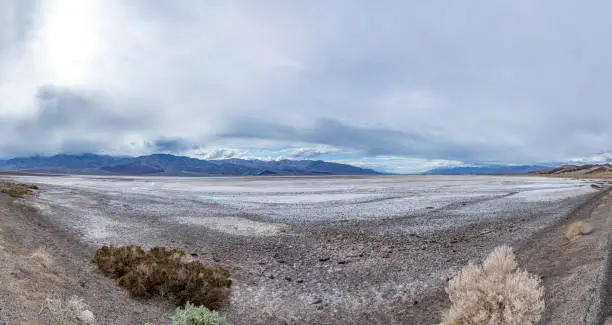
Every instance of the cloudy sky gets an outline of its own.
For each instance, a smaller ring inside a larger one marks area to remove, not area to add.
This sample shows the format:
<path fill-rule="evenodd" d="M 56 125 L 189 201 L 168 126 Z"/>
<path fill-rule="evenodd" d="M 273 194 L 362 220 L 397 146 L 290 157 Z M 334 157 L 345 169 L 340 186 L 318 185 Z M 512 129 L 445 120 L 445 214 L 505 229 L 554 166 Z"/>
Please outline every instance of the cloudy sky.
<path fill-rule="evenodd" d="M 167 152 L 204 158 L 321 159 L 341 161 L 388 171 L 413 172 L 435 167 L 483 162 L 522 163 L 599 159 L 612 149 L 612 25 L 612 2 L 606 1 L 526 0 L 490 1 L 368 1 L 352 0 L 238 1 L 0 0 L 0 157 L 88 152 L 131 155 Z"/>

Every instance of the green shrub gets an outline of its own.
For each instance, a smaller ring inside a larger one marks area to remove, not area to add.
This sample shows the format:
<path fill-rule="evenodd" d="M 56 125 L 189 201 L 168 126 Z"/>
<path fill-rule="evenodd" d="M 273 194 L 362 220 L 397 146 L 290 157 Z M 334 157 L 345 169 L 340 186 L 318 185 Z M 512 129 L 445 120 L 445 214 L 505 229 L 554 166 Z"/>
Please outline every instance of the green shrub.
<path fill-rule="evenodd" d="M 133 296 L 147 298 L 157 295 L 169 297 L 178 306 L 183 306 L 187 301 L 213 309 L 218 309 L 226 298 L 228 294 L 228 289 L 231 285 L 229 274 L 226 270 L 204 266 L 198 261 L 187 262 L 183 261 L 184 252 L 179 250 L 156 247 L 147 252 L 137 246 L 124 246 L 120 247 L 104 246 L 96 251 L 93 261 L 105 275 L 119 280 L 119 284 L 129 290 Z"/>
<path fill-rule="evenodd" d="M 174 313 L 171 317 L 172 325 L 227 325 L 227 321 L 216 312 L 208 310 L 206 307 L 200 306 L 196 306 L 188 302 L 183 309 L 177 308 Z"/>

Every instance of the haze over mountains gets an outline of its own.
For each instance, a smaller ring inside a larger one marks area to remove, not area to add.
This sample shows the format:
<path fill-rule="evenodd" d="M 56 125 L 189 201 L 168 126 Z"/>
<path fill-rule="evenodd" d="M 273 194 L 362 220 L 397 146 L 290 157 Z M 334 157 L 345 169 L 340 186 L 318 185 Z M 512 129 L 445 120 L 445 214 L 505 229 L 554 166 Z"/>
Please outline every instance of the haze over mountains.
<path fill-rule="evenodd" d="M 425 174 L 438 174 L 442 175 L 463 174 L 524 174 L 543 170 L 550 169 L 551 165 L 481 165 L 479 166 L 469 166 L 447 167 L 434 168 L 424 173 Z"/>
<path fill-rule="evenodd" d="M 299 175 L 375 175 L 380 173 L 373 170 L 342 164 L 311 160 L 284 160 L 272 161 L 233 159 L 217 160 L 203 160 L 181 156 L 177 156 L 166 154 L 158 154 L 136 157 L 121 157 L 91 154 L 75 155 L 60 154 L 55 156 L 45 157 L 38 156 L 0 160 L 0 171 L 12 171 L 38 173 L 80 174 L 103 175 L 147 175 L 170 176 L 247 176 L 270 175 L 286 176 Z"/>

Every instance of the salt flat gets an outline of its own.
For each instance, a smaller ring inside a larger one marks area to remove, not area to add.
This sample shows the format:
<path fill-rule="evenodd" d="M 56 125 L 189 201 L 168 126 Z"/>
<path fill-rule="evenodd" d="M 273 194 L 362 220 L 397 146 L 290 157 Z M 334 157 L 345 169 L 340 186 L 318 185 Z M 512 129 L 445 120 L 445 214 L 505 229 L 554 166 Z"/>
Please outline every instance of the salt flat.
<path fill-rule="evenodd" d="M 130 216 L 163 218 L 169 222 L 177 218 L 183 221 L 191 220 L 196 224 L 207 224 L 196 219 L 248 214 L 249 218 L 268 223 L 301 223 L 315 221 L 332 221 L 356 219 L 381 219 L 425 214 L 431 212 L 444 210 L 449 219 L 437 225 L 441 227 L 456 226 L 460 223 L 473 222 L 481 218 L 500 218 L 515 213 L 520 213 L 527 205 L 531 208 L 556 209 L 549 204 L 573 197 L 595 192 L 588 181 L 529 177 L 451 176 L 401 176 L 354 178 L 347 177 L 323 178 L 160 178 L 153 177 L 139 178 L 86 177 L 69 176 L 65 177 L 17 177 L 21 181 L 47 186 L 37 200 L 38 207 L 50 213 L 56 208 L 75 217 L 70 219 L 81 225 L 106 223 L 102 219 L 110 219 L 117 222 L 131 222 Z M 87 240 L 97 241 L 105 239 L 96 233 L 84 234 Z"/>
<path fill-rule="evenodd" d="M 299 320 L 319 324 L 359 323 L 366 320 L 389 324 L 434 322 L 438 314 L 439 295 L 447 279 L 469 260 L 481 257 L 496 245 L 504 243 L 518 247 L 526 244 L 535 233 L 560 219 L 598 192 L 590 181 L 516 176 L 436 176 L 195 178 L 63 176 L 59 177 L 15 176 L 16 181 L 38 184 L 42 189 L 31 202 L 48 219 L 86 245 L 94 247 L 104 244 L 166 245 L 180 248 L 197 255 L 204 263 L 219 264 L 230 269 L 235 278 L 231 304 L 226 311 L 235 324 L 280 324 Z"/>

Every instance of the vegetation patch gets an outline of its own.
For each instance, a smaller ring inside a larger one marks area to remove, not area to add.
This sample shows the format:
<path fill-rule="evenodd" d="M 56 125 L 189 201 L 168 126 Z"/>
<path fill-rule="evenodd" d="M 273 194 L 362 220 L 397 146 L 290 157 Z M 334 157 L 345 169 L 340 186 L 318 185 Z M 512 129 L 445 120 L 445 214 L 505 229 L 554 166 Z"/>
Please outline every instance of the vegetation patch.
<path fill-rule="evenodd" d="M 451 307 L 444 315 L 441 325 L 482 325 L 486 324 L 507 325 L 532 325 L 538 323 L 545 308 L 544 298 L 544 290 L 539 277 L 519 269 L 511 248 L 506 246 L 501 246 L 493 250 L 481 265 L 471 263 L 463 268 L 455 278 L 451 279 L 446 290 L 452 303 Z"/>
<path fill-rule="evenodd" d="M 567 239 L 572 240 L 578 237 L 589 234 L 593 231 L 593 227 L 588 223 L 583 221 L 576 221 L 569 225 L 565 235 Z"/>
<path fill-rule="evenodd" d="M 178 308 L 171 317 L 172 325 L 228 325 L 227 321 L 222 317 L 215 311 L 211 311 L 206 308 L 202 306 L 197 306 L 187 303 L 183 309 Z"/>
<path fill-rule="evenodd" d="M 96 251 L 93 261 L 105 275 L 115 279 L 119 279 L 119 284 L 129 290 L 133 296 L 147 298 L 157 295 L 168 297 L 178 306 L 182 306 L 189 302 L 212 309 L 218 309 L 227 297 L 232 282 L 229 278 L 229 272 L 218 268 L 206 267 L 197 261 L 186 262 L 183 258 L 185 254 L 181 250 L 158 247 L 153 248 L 148 252 L 137 246 L 130 245 L 118 247 L 104 246 Z"/>
<path fill-rule="evenodd" d="M 33 190 L 37 190 L 38 186 L 34 185 L 30 185 L 10 182 L 0 182 L 0 193 L 4 193 L 8 195 L 13 198 L 23 198 L 28 195 L 33 194 Z"/>
<path fill-rule="evenodd" d="M 31 258 L 45 268 L 47 268 L 51 267 L 53 263 L 53 259 L 51 255 L 47 249 L 43 247 L 39 247 L 31 256 Z"/>

